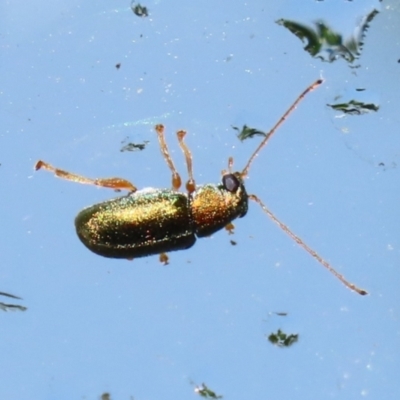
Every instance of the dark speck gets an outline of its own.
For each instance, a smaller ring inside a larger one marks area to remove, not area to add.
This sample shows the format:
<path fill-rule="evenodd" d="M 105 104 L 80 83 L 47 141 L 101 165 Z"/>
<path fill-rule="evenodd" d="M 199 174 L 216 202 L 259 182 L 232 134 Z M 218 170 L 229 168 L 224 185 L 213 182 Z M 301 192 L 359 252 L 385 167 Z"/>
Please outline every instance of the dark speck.
<path fill-rule="evenodd" d="M 132 2 L 131 8 L 135 15 L 136 15 L 140 17 L 148 17 L 148 11 L 147 7 L 141 6 L 140 4 L 134 5 Z"/>

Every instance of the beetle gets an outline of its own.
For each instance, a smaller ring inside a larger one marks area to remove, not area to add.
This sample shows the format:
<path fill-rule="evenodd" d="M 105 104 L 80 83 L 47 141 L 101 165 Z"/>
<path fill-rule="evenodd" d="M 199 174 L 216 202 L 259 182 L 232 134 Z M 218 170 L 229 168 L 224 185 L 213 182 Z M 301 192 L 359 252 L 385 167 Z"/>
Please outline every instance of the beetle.
<path fill-rule="evenodd" d="M 43 169 L 53 172 L 57 177 L 84 184 L 90 184 L 116 190 L 127 190 L 128 194 L 83 209 L 76 217 L 75 224 L 77 235 L 85 246 L 93 252 L 104 257 L 130 259 L 159 254 L 161 262 L 168 263 L 166 252 L 187 249 L 194 245 L 196 238 L 209 236 L 225 227 L 229 231 L 233 230 L 232 220 L 246 216 L 249 200 L 258 203 L 266 214 L 286 233 L 315 259 L 339 279 L 344 285 L 362 295 L 368 293 L 349 282 L 274 215 L 256 195 L 246 193 L 244 181 L 248 174 L 251 164 L 279 127 L 307 94 L 323 83 L 323 79 L 318 79 L 303 91 L 256 148 L 241 172 L 232 172 L 233 159 L 229 158 L 227 171 L 222 171 L 222 180 L 220 184 L 196 185 L 193 175 L 192 156 L 184 141 L 186 132 L 182 130 L 177 132 L 178 141 L 185 158 L 189 177 L 186 186 L 186 193 L 180 192 L 181 179 L 170 156 L 164 135 L 164 126 L 160 124 L 155 127 L 163 157 L 172 173 L 172 189 L 150 189 L 139 190 L 129 181 L 119 178 L 111 178 L 91 179 L 56 168 L 40 159 L 35 166 L 36 170 Z"/>

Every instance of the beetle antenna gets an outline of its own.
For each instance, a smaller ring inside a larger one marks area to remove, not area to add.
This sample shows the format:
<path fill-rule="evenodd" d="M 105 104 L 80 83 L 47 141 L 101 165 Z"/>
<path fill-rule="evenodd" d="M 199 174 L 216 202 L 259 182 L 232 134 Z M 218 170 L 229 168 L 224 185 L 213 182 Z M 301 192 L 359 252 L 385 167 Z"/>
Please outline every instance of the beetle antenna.
<path fill-rule="evenodd" d="M 323 79 L 319 79 L 305 89 L 298 97 L 295 101 L 284 114 L 270 131 L 268 132 L 263 140 L 256 149 L 250 158 L 248 162 L 245 167 L 241 173 L 241 177 L 244 178 L 248 175 L 249 168 L 254 160 L 258 155 L 262 148 L 266 145 L 270 138 L 271 138 L 278 128 L 287 118 L 308 93 L 315 89 L 323 83 Z"/>
<path fill-rule="evenodd" d="M 344 276 L 340 274 L 325 260 L 317 253 L 312 249 L 300 238 L 291 231 L 288 226 L 284 224 L 267 208 L 257 196 L 253 195 L 249 195 L 249 198 L 259 204 L 265 213 L 287 234 L 299 245 L 321 264 L 331 273 L 338 279 L 348 288 L 356 292 L 361 295 L 366 295 L 369 293 L 367 291 L 358 287 L 354 284 L 346 280 Z"/>

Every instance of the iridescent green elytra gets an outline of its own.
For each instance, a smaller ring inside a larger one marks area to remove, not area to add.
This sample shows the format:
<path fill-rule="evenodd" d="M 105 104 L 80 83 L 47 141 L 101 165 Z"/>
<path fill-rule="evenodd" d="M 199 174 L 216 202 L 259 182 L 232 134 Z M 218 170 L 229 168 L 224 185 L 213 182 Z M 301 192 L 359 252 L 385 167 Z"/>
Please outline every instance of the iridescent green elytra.
<path fill-rule="evenodd" d="M 195 242 L 197 237 L 208 236 L 224 227 L 235 218 L 245 216 L 248 206 L 248 199 L 243 184 L 233 174 L 224 176 L 222 184 L 198 186 L 192 194 L 183 193 L 168 189 L 147 189 L 139 191 L 86 208 L 79 213 L 75 220 L 76 231 L 83 244 L 95 253 L 106 257 L 117 258 L 135 258 L 190 248 Z M 230 185 L 228 190 L 225 184 L 228 180 Z"/>
<path fill-rule="evenodd" d="M 266 145 L 278 128 L 306 95 L 322 83 L 320 78 L 311 85 L 301 94 L 260 143 L 241 172 L 231 173 L 233 159 L 229 158 L 228 171 L 223 171 L 222 181 L 220 185 L 209 184 L 196 186 L 193 176 L 191 154 L 183 140 L 186 132 L 181 130 L 177 133 L 179 144 L 185 156 L 189 178 L 186 185 L 187 193 L 178 192 L 181 185 L 181 179 L 170 156 L 164 137 L 164 127 L 160 125 L 155 126 L 163 156 L 172 173 L 172 189 L 147 189 L 140 191 L 129 181 L 119 178 L 91 179 L 56 168 L 43 161 L 38 161 L 34 168 L 37 170 L 42 168 L 53 172 L 59 177 L 76 182 L 129 191 L 128 195 L 97 204 L 82 210 L 75 219 L 76 231 L 83 244 L 93 252 L 105 257 L 131 259 L 160 253 L 160 260 L 167 264 L 168 257 L 165 252 L 188 249 L 195 243 L 197 237 L 209 236 L 225 227 L 228 231 L 233 229 L 232 221 L 247 214 L 249 198 L 258 203 L 266 214 L 286 233 L 314 258 L 349 288 L 364 296 L 367 292 L 350 283 L 325 260 L 309 247 L 270 211 L 257 196 L 247 194 L 244 185 L 250 166 L 262 148 Z"/>

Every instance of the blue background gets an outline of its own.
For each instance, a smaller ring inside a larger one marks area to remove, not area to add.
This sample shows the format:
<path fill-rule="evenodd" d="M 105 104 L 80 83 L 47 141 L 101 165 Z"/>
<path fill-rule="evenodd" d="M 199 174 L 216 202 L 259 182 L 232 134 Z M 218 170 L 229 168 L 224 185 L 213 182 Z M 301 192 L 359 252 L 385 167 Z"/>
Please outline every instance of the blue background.
<path fill-rule="evenodd" d="M 23 301 L 3 300 L 28 306 L 27 312 L 0 312 L 0 399 L 96 399 L 106 391 L 115 399 L 185 399 L 198 397 L 193 388 L 202 383 L 226 399 L 399 399 L 399 384 L 400 172 L 399 106 L 400 102 L 400 9 L 397 1 L 324 1 L 279 1 L 227 2 L 148 1 L 149 18 L 134 16 L 128 1 L 11 1 L 0 3 L 0 112 L 1 248 L 0 290 L 23 297 Z M 326 80 L 322 87 L 308 95 L 254 162 L 246 182 L 247 192 L 257 194 L 279 218 L 353 282 L 371 292 L 364 298 L 346 289 L 272 223 L 256 204 L 251 204 L 248 216 L 235 222 L 234 238 L 222 232 L 198 241 L 190 250 L 170 254 L 170 265 L 164 268 L 155 256 L 129 261 L 100 258 L 87 250 L 76 237 L 73 221 L 80 208 L 114 197 L 113 191 L 70 183 L 32 168 L 38 159 L 89 177 L 122 176 L 140 187 L 170 187 L 170 173 L 162 159 L 153 128 L 155 123 L 165 123 L 171 154 L 185 181 L 187 172 L 174 132 L 179 129 L 188 130 L 187 143 L 193 154 L 196 183 L 217 182 L 231 155 L 237 169 L 241 170 L 260 139 L 240 142 L 231 126 L 249 125 L 267 131 L 304 88 L 322 75 Z M 373 6 L 380 9 L 365 36 L 358 69 L 341 59 L 329 64 L 309 56 L 299 38 L 274 22 L 282 17 L 310 24 L 321 18 L 348 37 Z M 326 106 L 349 89 L 365 88 L 379 100 L 380 111 L 360 116 L 344 116 Z M 299 333 L 299 342 L 288 348 L 274 347 L 266 337 L 280 328 L 287 333 Z M 144 151 L 120 152 L 123 141 L 149 142 Z"/>

